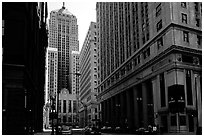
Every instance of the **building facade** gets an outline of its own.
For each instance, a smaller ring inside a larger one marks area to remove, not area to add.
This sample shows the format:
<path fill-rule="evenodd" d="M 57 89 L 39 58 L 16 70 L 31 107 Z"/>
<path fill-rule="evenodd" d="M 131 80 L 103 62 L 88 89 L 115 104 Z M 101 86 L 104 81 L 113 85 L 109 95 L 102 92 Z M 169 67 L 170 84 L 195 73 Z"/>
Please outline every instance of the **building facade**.
<path fill-rule="evenodd" d="M 63 111 L 63 113 L 60 112 L 62 112 L 60 108 L 61 103 L 64 99 L 68 102 L 70 102 L 70 99 L 75 102 L 76 100 L 76 94 L 72 92 L 72 86 L 73 84 L 70 78 L 71 63 L 71 59 L 72 51 L 79 51 L 78 32 L 77 18 L 71 13 L 64 6 L 60 9 L 55 10 L 50 12 L 49 27 L 49 47 L 58 49 L 57 50 L 57 54 L 58 58 L 57 63 L 58 64 L 57 69 L 57 94 L 55 97 L 56 103 L 54 103 L 56 110 L 58 118 L 57 123 L 66 124 L 70 124 L 70 122 L 75 122 L 75 115 L 73 115 L 73 111 Z M 62 94 L 63 90 L 67 90 L 66 95 Z M 68 113 L 65 116 L 64 112 Z M 67 99 L 63 98 L 65 97 L 69 97 Z M 74 105 L 68 105 L 71 107 Z M 68 116 L 65 118 L 63 117 Z M 70 109 L 73 110 L 73 108 Z M 71 121 L 70 119 L 71 116 Z"/>
<path fill-rule="evenodd" d="M 50 15 L 49 26 L 49 47 L 53 47 L 58 49 L 58 86 L 57 88 L 59 93 L 63 88 L 69 89 L 70 84 L 72 84 L 69 81 L 69 75 L 70 57 L 71 51 L 79 51 L 78 36 L 78 31 L 77 18 L 71 13 L 63 6 L 62 8 L 57 10 L 51 11 Z"/>
<path fill-rule="evenodd" d="M 47 128 L 50 126 L 51 126 L 51 120 L 49 116 L 49 114 L 51 111 L 50 107 L 47 106 L 55 105 L 54 110 L 57 110 L 57 105 L 56 107 L 57 100 L 56 96 L 57 96 L 57 81 L 58 61 L 58 53 L 57 48 L 48 47 L 47 49 L 46 62 L 46 69 L 45 92 L 45 104 L 44 111 L 46 111 L 44 118 L 45 117 L 46 117 L 44 123 L 44 127 Z"/>
<path fill-rule="evenodd" d="M 202 23 L 201 19 L 202 15 L 202 7 L 201 3 L 195 2 L 181 2 L 167 3 L 153 2 L 149 3 L 145 2 L 116 2 L 112 3 L 102 2 L 97 2 L 97 14 L 99 58 L 98 74 L 99 80 L 97 100 L 100 102 L 101 114 L 102 116 L 101 121 L 104 126 L 119 127 L 125 129 L 134 130 L 142 127 L 146 128 L 150 125 L 157 125 L 160 132 L 168 133 L 172 132 L 177 133 L 181 132 L 194 133 L 202 128 L 201 96 L 202 48 Z"/>
<path fill-rule="evenodd" d="M 41 132 L 43 129 L 43 116 L 44 94 L 45 72 L 45 63 L 46 49 L 48 45 L 47 40 L 47 30 L 46 26 L 47 12 L 47 3 L 41 2 L 40 3 L 34 2 L 3 2 L 2 5 L 2 135 L 12 135 L 33 134 L 33 132 Z"/>
<path fill-rule="evenodd" d="M 90 26 L 85 39 L 84 42 L 80 55 L 80 74 L 81 72 L 80 81 L 80 94 L 79 92 L 80 104 L 79 112 L 80 118 L 80 125 L 81 127 L 90 126 L 96 126 L 96 122 L 99 117 L 98 116 L 98 105 L 96 100 L 97 92 L 97 78 L 98 80 L 97 63 L 97 26 L 95 22 L 91 22 Z"/>
<path fill-rule="evenodd" d="M 70 62 L 70 75 L 69 73 L 71 84 L 71 94 L 74 94 L 76 97 L 76 106 L 77 104 L 76 113 L 77 113 L 76 116 L 76 124 L 74 125 L 79 125 L 79 116 L 78 112 L 79 100 L 79 76 L 80 78 L 79 73 L 79 62 L 80 52 L 78 51 L 72 51 L 70 59 L 71 59 Z"/>
<path fill-rule="evenodd" d="M 78 125 L 77 116 L 77 104 L 76 95 L 74 94 L 70 94 L 70 92 L 66 89 L 64 89 L 66 88 L 62 89 L 59 95 L 59 104 L 58 108 L 59 107 L 58 111 L 59 119 L 59 124 L 62 125 L 72 126 L 76 126 Z"/>

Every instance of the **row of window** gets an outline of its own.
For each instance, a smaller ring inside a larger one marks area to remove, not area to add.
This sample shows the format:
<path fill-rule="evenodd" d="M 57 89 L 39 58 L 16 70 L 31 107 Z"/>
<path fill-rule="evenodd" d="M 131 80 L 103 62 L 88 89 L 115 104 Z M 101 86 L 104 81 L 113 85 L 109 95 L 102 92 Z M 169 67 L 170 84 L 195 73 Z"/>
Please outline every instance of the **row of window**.
<path fill-rule="evenodd" d="M 128 72 L 128 71 L 132 70 L 132 62 L 130 62 L 130 63 L 125 66 L 127 67 L 123 67 L 120 71 L 121 72 L 117 72 L 115 75 L 115 79 L 118 80 L 120 75 L 123 76 L 124 76 L 126 71 Z M 150 47 L 146 48 L 142 53 L 143 57 L 144 60 L 149 57 L 151 53 L 150 52 Z M 156 44 L 157 42 L 157 47 L 158 51 L 162 46 L 163 48 L 164 43 L 163 42 L 163 37 L 161 37 L 157 40 Z M 189 42 L 189 32 L 185 31 L 183 31 L 183 41 L 185 42 Z M 141 60 L 140 62 L 140 55 L 139 55 L 133 59 L 133 66 L 136 67 L 139 63 L 140 65 Z M 107 80 L 107 84 L 106 84 L 104 84 L 104 88 L 106 88 L 106 85 L 108 86 L 110 85 L 110 81 L 114 82 L 114 77 L 113 75 L 110 79 L 112 80 Z M 202 36 L 197 35 L 197 44 L 200 45 L 201 45 L 202 37 Z M 103 88 L 103 86 L 101 86 L 101 91 Z"/>

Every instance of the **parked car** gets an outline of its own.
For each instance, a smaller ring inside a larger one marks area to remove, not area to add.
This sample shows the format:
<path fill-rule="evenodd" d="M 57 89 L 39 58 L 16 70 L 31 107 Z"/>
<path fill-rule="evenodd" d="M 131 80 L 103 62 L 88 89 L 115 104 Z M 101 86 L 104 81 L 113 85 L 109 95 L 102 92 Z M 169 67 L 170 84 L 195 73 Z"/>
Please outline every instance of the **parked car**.
<path fill-rule="evenodd" d="M 61 133 L 63 135 L 70 135 L 71 133 L 71 128 L 68 126 L 62 126 Z"/>

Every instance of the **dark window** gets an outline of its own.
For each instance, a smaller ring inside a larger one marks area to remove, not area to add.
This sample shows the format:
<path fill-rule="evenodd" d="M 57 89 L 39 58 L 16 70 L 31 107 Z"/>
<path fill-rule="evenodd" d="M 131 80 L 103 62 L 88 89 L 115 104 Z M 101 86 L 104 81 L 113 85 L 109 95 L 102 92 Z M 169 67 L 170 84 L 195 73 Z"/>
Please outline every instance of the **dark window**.
<path fill-rule="evenodd" d="M 157 24 L 157 31 L 159 31 L 162 27 L 162 20 L 160 20 Z"/>
<path fill-rule="evenodd" d="M 191 56 L 186 55 L 182 55 L 182 62 L 191 63 L 193 63 L 193 57 Z"/>
<path fill-rule="evenodd" d="M 63 122 L 66 123 L 66 116 L 63 116 Z"/>
<path fill-rule="evenodd" d="M 165 91 L 165 84 L 164 73 L 163 73 L 161 74 L 160 75 L 160 89 L 161 103 L 161 107 L 165 107 L 166 106 L 166 102 Z"/>
<path fill-rule="evenodd" d="M 192 94 L 192 87 L 191 74 L 190 70 L 186 70 L 186 83 L 187 97 L 187 104 L 189 105 L 193 105 Z"/>
<path fill-rule="evenodd" d="M 159 50 L 163 45 L 163 37 L 159 38 L 157 41 L 157 46 Z"/>
<path fill-rule="evenodd" d="M 188 32 L 184 31 L 183 34 L 183 38 L 184 42 L 189 42 L 189 36 Z"/>
<path fill-rule="evenodd" d="M 97 113 L 97 108 L 95 108 L 95 113 Z"/>
<path fill-rule="evenodd" d="M 161 13 L 161 2 L 156 8 L 156 17 L 160 15 Z"/>
<path fill-rule="evenodd" d="M 196 26 L 199 27 L 200 27 L 200 19 L 196 18 Z"/>
<path fill-rule="evenodd" d="M 182 23 L 188 24 L 187 23 L 187 14 L 182 13 Z"/>
<path fill-rule="evenodd" d="M 194 2 L 195 6 L 195 11 L 199 11 L 199 3 L 198 2 Z"/>
<path fill-rule="evenodd" d="M 63 100 L 63 113 L 66 113 L 66 100 Z"/>
<path fill-rule="evenodd" d="M 187 7 L 186 2 L 181 2 L 181 6 L 182 8 L 186 8 Z"/>
<path fill-rule="evenodd" d="M 184 112 L 185 104 L 185 96 L 184 89 L 184 85 L 180 85 L 176 84 L 177 85 L 173 85 L 169 87 L 168 88 L 168 97 L 169 109 L 171 113 L 173 113 Z"/>

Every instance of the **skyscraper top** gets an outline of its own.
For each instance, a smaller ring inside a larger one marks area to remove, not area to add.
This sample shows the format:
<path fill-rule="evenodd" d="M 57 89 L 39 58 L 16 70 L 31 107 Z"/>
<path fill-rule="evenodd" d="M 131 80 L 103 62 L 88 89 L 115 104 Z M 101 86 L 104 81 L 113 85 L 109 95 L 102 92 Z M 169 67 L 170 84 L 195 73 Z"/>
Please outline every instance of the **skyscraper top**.
<path fill-rule="evenodd" d="M 63 2 L 63 4 L 62 9 L 65 9 L 65 2 Z"/>
<path fill-rule="evenodd" d="M 54 10 L 51 12 L 58 12 L 63 14 L 72 15 L 74 15 L 72 13 L 68 11 L 69 10 L 65 8 L 65 2 L 63 2 L 63 5 L 61 9 Z"/>

